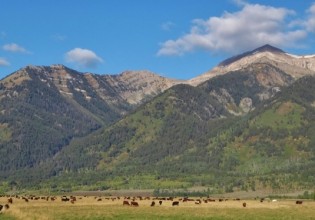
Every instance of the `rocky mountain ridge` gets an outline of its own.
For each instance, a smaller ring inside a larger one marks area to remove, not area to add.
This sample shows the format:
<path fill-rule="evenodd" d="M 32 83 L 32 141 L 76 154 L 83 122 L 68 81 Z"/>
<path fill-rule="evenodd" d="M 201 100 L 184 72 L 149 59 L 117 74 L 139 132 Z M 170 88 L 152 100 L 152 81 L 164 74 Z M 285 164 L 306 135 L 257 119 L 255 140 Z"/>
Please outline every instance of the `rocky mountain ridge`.
<path fill-rule="evenodd" d="M 315 55 L 307 55 L 301 56 L 289 54 L 277 48 L 273 47 L 269 45 L 265 45 L 252 51 L 246 52 L 242 54 L 228 59 L 220 63 L 220 64 L 209 71 L 188 81 L 189 85 L 198 85 L 203 82 L 216 76 L 224 74 L 231 71 L 234 71 L 245 68 L 249 65 L 256 63 L 269 63 L 277 67 L 291 76 L 296 79 L 302 77 L 306 75 L 315 75 Z"/>

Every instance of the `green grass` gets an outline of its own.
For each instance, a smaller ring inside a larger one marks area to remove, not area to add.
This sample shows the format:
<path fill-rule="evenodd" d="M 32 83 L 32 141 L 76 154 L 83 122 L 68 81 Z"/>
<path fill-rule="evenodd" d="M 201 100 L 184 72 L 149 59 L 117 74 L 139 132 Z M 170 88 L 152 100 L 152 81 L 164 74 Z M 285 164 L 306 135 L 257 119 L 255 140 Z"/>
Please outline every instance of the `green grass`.
<path fill-rule="evenodd" d="M 247 205 L 246 209 L 242 207 L 243 201 L 234 201 L 230 200 L 226 202 L 204 203 L 197 205 L 193 202 L 180 203 L 179 207 L 171 207 L 171 201 L 163 201 L 162 206 L 150 207 L 151 200 L 146 200 L 138 201 L 139 207 L 122 206 L 122 200 L 116 201 L 106 200 L 103 196 L 103 200 L 98 203 L 94 197 L 87 198 L 79 199 L 75 204 L 63 203 L 58 198 L 55 202 L 39 200 L 26 203 L 24 201 L 15 199 L 9 210 L 5 210 L 4 213 L 0 214 L 0 219 L 35 220 L 68 220 L 87 219 L 91 220 L 112 219 L 182 219 L 187 219 L 191 220 L 198 219 L 226 219 L 245 220 L 249 219 L 266 220 L 270 220 L 274 219 L 281 220 L 299 219 L 303 220 L 310 219 L 314 219 L 315 213 L 315 202 L 305 202 L 301 205 L 297 206 L 294 201 L 286 200 L 275 202 L 267 202 L 261 203 L 255 200 L 246 200 Z"/>
<path fill-rule="evenodd" d="M 277 105 L 273 108 L 268 110 L 258 117 L 254 123 L 255 126 L 260 127 L 271 127 L 276 130 L 281 129 L 293 129 L 301 126 L 302 119 L 303 121 L 302 114 L 305 110 L 303 107 L 295 103 L 289 102 L 285 102 L 278 105 Z"/>
<path fill-rule="evenodd" d="M 16 218 L 10 215 L 6 214 L 0 213 L 0 219 L 3 220 L 15 220 Z"/>

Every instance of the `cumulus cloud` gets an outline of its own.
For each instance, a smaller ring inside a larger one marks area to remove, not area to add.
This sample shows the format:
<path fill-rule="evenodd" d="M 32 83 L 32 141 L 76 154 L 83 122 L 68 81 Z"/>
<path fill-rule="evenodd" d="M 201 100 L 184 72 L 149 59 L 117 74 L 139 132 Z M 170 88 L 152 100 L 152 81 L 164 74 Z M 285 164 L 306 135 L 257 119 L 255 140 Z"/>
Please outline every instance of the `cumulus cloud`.
<path fill-rule="evenodd" d="M 0 56 L 0 66 L 10 66 L 10 64 L 5 58 L 1 58 Z"/>
<path fill-rule="evenodd" d="M 313 3 L 311 7 L 308 10 L 308 15 L 309 15 L 307 20 L 305 24 L 307 30 L 311 32 L 315 32 L 315 3 Z"/>
<path fill-rule="evenodd" d="M 279 8 L 257 4 L 248 4 L 244 1 L 238 1 L 242 8 L 241 10 L 233 13 L 225 12 L 221 17 L 211 17 L 207 20 L 197 19 L 192 21 L 192 26 L 189 33 L 175 40 L 169 40 L 161 44 L 161 47 L 157 54 L 158 56 L 167 55 L 181 55 L 199 49 L 210 51 L 216 53 L 220 52 L 231 53 L 236 53 L 255 48 L 265 44 L 269 44 L 280 47 L 293 46 L 298 42 L 307 37 L 307 31 L 302 29 L 295 28 L 290 28 L 287 24 L 287 20 L 296 14 L 294 11 L 283 8 Z"/>
<path fill-rule="evenodd" d="M 23 47 L 15 43 L 9 43 L 11 44 L 6 44 L 3 46 L 3 50 L 15 53 L 31 53 L 28 51 Z"/>
<path fill-rule="evenodd" d="M 77 48 L 76 48 L 67 52 L 65 56 L 66 61 L 71 63 L 75 63 L 83 67 L 94 68 L 98 65 L 98 64 L 103 62 L 103 60 L 99 57 L 92 51 L 87 49 Z"/>

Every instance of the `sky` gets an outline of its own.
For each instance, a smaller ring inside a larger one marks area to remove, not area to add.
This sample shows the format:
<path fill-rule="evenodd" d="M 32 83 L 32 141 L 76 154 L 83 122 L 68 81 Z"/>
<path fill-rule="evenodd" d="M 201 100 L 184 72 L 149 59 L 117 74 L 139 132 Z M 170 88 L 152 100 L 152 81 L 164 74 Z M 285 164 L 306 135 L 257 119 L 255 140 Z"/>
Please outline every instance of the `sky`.
<path fill-rule="evenodd" d="M 165 77 L 180 79 L 191 79 L 211 69 L 223 60 L 235 55 L 269 44 L 294 54 L 300 55 L 315 54 L 315 0 L 222 0 L 218 1 L 212 0 L 1 0 L 0 5 L 0 79 L 28 65 L 46 65 L 61 64 L 81 72 L 89 72 L 97 74 L 118 74 L 127 70 L 148 70 Z"/>

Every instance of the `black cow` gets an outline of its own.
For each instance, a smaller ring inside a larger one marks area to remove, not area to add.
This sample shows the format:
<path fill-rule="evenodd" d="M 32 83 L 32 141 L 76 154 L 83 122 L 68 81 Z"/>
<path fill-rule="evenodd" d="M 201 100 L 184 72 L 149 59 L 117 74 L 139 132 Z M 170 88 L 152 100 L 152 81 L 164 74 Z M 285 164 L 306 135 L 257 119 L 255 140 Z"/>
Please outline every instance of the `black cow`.
<path fill-rule="evenodd" d="M 160 205 L 162 205 L 162 201 L 160 199 L 159 204 Z"/>
<path fill-rule="evenodd" d="M 4 206 L 0 205 L 0 211 L 4 208 L 2 207 Z"/>
<path fill-rule="evenodd" d="M 155 202 L 153 201 L 152 201 L 150 206 L 152 207 L 155 206 Z"/>
<path fill-rule="evenodd" d="M 62 198 L 61 196 L 61 201 L 66 202 L 70 200 L 70 199 L 65 196 L 63 196 Z"/>
<path fill-rule="evenodd" d="M 174 201 L 173 203 L 172 201 L 172 206 L 179 206 L 179 201 Z"/>
<path fill-rule="evenodd" d="M 297 199 L 296 204 L 302 204 L 304 202 L 300 200 L 298 200 Z"/>

